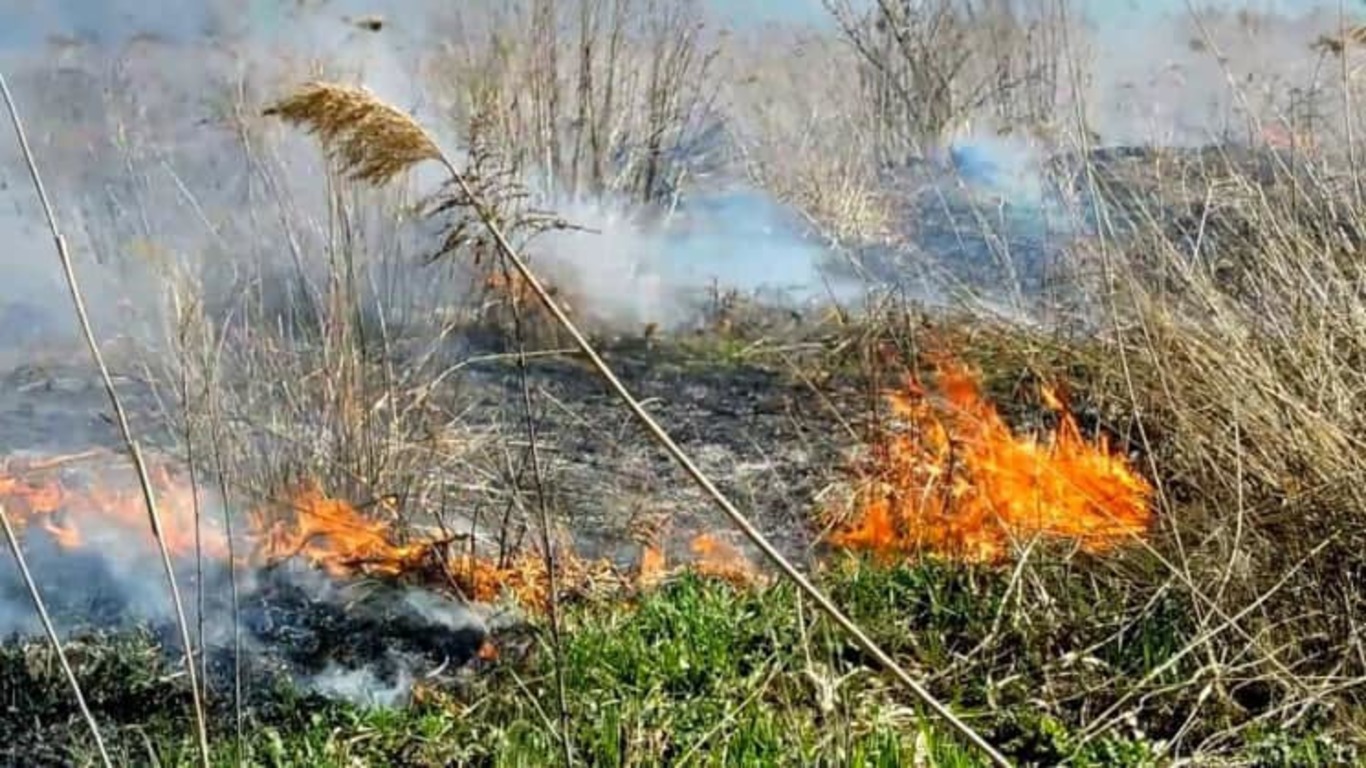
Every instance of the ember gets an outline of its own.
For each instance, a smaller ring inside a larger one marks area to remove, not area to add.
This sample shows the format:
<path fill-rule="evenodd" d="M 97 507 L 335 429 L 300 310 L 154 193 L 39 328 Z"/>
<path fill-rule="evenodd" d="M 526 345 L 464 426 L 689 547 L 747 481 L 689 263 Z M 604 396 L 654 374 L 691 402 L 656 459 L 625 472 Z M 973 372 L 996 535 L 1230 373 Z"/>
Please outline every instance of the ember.
<path fill-rule="evenodd" d="M 1085 551 L 1101 553 L 1144 533 L 1150 521 L 1151 486 L 1122 458 L 1111 453 L 1103 435 L 1095 445 L 1084 440 L 1072 415 L 1052 389 L 1041 388 L 1042 400 L 1059 418 L 1059 426 L 1042 440 L 1015 436 L 995 409 L 981 394 L 978 376 L 960 363 L 944 362 L 937 368 L 940 398 L 933 400 L 918 382 L 911 380 L 907 390 L 887 394 L 892 411 L 906 429 L 891 433 L 875 445 L 867 480 L 857 495 L 854 523 L 832 536 L 832 544 L 890 555 L 927 552 L 971 561 L 990 562 L 1005 559 L 1012 539 L 1037 535 L 1075 539 Z"/>
<path fill-rule="evenodd" d="M 690 545 L 691 552 L 697 559 L 693 567 L 694 571 L 701 575 L 727 581 L 737 586 L 753 585 L 762 581 L 761 576 L 753 565 L 735 545 L 717 536 L 704 533 L 693 539 Z"/>

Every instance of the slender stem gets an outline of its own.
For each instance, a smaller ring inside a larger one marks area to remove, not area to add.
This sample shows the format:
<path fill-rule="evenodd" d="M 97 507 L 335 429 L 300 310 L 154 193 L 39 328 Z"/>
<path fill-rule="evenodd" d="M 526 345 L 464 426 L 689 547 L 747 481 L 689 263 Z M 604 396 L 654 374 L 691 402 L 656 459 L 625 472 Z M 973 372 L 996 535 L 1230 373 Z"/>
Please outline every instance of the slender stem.
<path fill-rule="evenodd" d="M 103 765 L 107 768 L 113 768 L 96 720 L 88 706 L 78 681 L 75 676 L 25 559 L 17 537 L 3 505 L 0 505 L 0 523 L 27 590 L 42 623 L 46 635 L 57 657 L 58 661 L 74 695 L 83 718 L 86 722 L 94 739 Z"/>
<path fill-rule="evenodd" d="M 236 757 L 239 766 L 244 764 L 245 754 L 245 730 L 243 702 L 242 629 L 240 605 L 240 595 L 237 572 L 237 558 L 232 515 L 231 496 L 228 489 L 226 462 L 224 458 L 224 438 L 221 432 L 222 419 L 217 398 L 209 398 L 209 415 L 212 441 L 221 502 L 223 506 L 223 521 L 226 539 L 233 637 L 233 693 Z M 216 357 L 208 368 L 216 378 L 218 368 Z"/>
<path fill-rule="evenodd" d="M 146 505 L 153 534 L 159 548 L 171 595 L 185 656 L 185 664 L 191 689 L 201 761 L 204 768 L 210 768 L 210 757 L 206 725 L 189 627 L 169 550 L 167 546 L 148 470 L 138 442 L 133 436 L 123 404 L 96 340 L 66 242 L 59 228 L 15 103 L 4 76 L 0 73 L 0 92 L 5 102 L 36 193 L 43 208 L 61 266 L 85 340 L 95 362 L 115 414 L 122 437 L 131 455 Z"/>
<path fill-rule="evenodd" d="M 192 420 L 193 408 L 190 398 L 188 366 L 182 358 L 180 368 L 182 411 L 184 422 L 184 436 L 186 443 L 186 454 L 192 498 L 194 529 L 197 635 L 200 648 L 200 672 L 205 698 L 208 698 L 208 650 L 205 638 L 205 625 L 206 587 L 204 581 L 203 531 L 199 481 Z M 182 351 L 185 346 L 184 329 L 182 324 L 180 344 Z"/>
<path fill-rule="evenodd" d="M 518 272 L 630 411 L 755 546 L 804 592 L 866 652 L 931 710 L 998 766 L 1008 767 L 1012 764 L 980 734 L 960 718 L 901 667 L 827 596 L 793 565 L 753 524 L 694 462 L 630 392 L 546 289 L 524 260 L 508 241 L 498 224 L 466 179 L 447 159 L 440 161 L 472 205 L 502 253 Z"/>
<path fill-rule="evenodd" d="M 521 395 L 528 441 L 528 451 L 537 498 L 537 507 L 542 542 L 543 556 L 547 570 L 548 609 L 554 658 L 554 676 L 559 714 L 560 740 L 566 767 L 575 765 L 564 670 L 563 638 L 559 599 L 558 561 L 555 554 L 551 530 L 550 516 L 538 440 L 538 433 L 529 380 L 525 338 L 525 326 L 519 296 L 513 296 L 511 302 L 518 353 L 517 358 Z M 506 273 L 509 267 L 505 258 L 499 267 Z"/>

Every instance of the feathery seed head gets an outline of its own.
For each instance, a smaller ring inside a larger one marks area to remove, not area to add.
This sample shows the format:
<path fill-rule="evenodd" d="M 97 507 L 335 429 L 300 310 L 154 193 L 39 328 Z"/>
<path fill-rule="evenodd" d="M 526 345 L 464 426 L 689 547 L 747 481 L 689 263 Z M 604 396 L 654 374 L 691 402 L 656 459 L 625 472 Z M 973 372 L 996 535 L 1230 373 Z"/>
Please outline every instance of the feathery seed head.
<path fill-rule="evenodd" d="M 395 176 L 426 160 L 444 160 L 440 150 L 425 130 L 406 114 L 381 100 L 366 88 L 317 81 L 306 84 L 292 95 L 271 105 L 263 114 L 278 117 L 317 136 L 328 154 L 350 178 L 376 186 L 384 186 Z"/>

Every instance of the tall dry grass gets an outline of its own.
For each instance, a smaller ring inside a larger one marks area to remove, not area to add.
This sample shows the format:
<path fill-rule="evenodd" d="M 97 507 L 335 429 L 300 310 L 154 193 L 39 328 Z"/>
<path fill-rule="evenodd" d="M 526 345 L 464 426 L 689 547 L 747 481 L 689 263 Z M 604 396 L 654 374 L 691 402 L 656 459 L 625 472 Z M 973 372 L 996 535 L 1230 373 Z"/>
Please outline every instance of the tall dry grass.
<path fill-rule="evenodd" d="M 1059 599 L 1084 578 L 1139 595 L 1130 627 L 1174 597 L 1188 605 L 1192 629 L 1151 672 L 1133 681 L 1116 670 L 1105 685 L 1108 704 L 1079 713 L 1084 740 L 1117 730 L 1126 716 L 1160 720 L 1178 711 L 1188 718 L 1165 753 L 1214 758 L 1257 729 L 1289 729 L 1314 721 L 1359 740 L 1366 665 L 1360 642 L 1366 524 L 1362 325 L 1366 322 L 1358 152 L 1359 60 L 1344 46 L 1311 53 L 1312 36 L 1304 40 L 1305 61 L 1287 65 L 1282 80 L 1235 73 L 1210 28 L 1223 23 L 1241 31 L 1276 22 L 1245 13 L 1206 17 L 1190 25 L 1194 41 L 1223 71 L 1227 87 L 1209 98 L 1237 107 L 1227 130 L 1199 152 L 1151 148 L 1124 161 L 1091 153 L 1091 118 L 1105 108 L 1084 101 L 1090 68 L 1055 16 L 1052 29 L 1019 27 L 1021 44 L 1052 48 L 1057 57 L 1019 53 L 1017 49 L 916 45 L 926 28 L 953 23 L 969 3 L 929 4 L 943 13 L 896 21 L 906 4 L 881 1 L 869 17 L 831 3 L 873 87 L 826 113 L 825 130 L 857 138 L 861 156 L 849 163 L 849 146 L 808 141 L 817 167 L 849 169 L 828 179 L 862 178 L 867 196 L 896 201 L 897 191 L 871 172 L 891 150 L 914 153 L 943 139 L 958 122 L 1004 116 L 1007 127 L 1077 137 L 1052 184 L 1067 189 L 1080 237 L 1068 247 L 1068 289 L 1089 313 L 1084 337 L 1058 327 L 1028 329 L 970 316 L 983 330 L 951 333 L 973 359 L 1007 377 L 1040 371 L 1067 372 L 1102 424 L 1123 437 L 1160 489 L 1160 526 L 1137 559 L 1058 572 L 1053 559 L 1026 552 L 1014 577 L 1036 600 L 1004 609 L 1003 626 L 1046 625 Z M 895 311 L 859 332 L 900 345 L 913 357 L 921 336 Z M 851 216 L 848 241 L 876 242 L 883 236 L 874 222 L 862 231 Z M 989 646 L 970 661 L 994 678 Z M 1066 664 L 1045 665 L 1065 691 Z M 1047 705 L 1065 710 L 1071 698 L 1061 693 Z M 938 96 L 926 81 L 954 84 Z M 872 361 L 864 375 L 876 380 L 881 365 Z M 1034 78 L 1008 75 L 1022 65 Z M 1064 106 L 1060 91 L 1082 100 Z M 885 130 L 890 118 L 902 135 Z"/>
<path fill-rule="evenodd" d="M 452 13 L 450 41 L 429 62 L 426 73 L 455 126 L 484 124 L 498 141 L 497 150 L 550 199 L 601 196 L 620 197 L 650 203 L 669 200 L 695 177 L 715 170 L 718 165 L 721 117 L 715 103 L 718 86 L 714 70 L 718 41 L 705 24 L 705 8 L 695 0 L 571 0 L 520 0 L 510 3 L 475 3 Z"/>
<path fill-rule="evenodd" d="M 1362 489 L 1362 333 L 1366 307 L 1358 249 L 1363 225 L 1343 171 L 1301 157 L 1301 173 L 1278 172 L 1270 183 L 1237 169 L 1202 180 L 1206 188 L 1184 228 L 1174 231 L 1172 213 L 1157 208 L 1177 196 L 1153 198 L 1133 232 L 1101 255 L 1115 272 L 1116 292 L 1111 309 L 1128 327 L 1113 352 L 1115 364 L 1126 363 L 1136 407 L 1155 415 L 1158 471 L 1179 481 L 1185 499 L 1171 502 L 1168 521 L 1203 571 L 1198 578 L 1228 599 L 1248 600 L 1300 559 L 1312 555 L 1294 581 L 1261 612 L 1270 636 L 1262 640 L 1317 637 L 1335 650 L 1296 656 L 1306 676 L 1328 675 L 1335 686 L 1366 679 L 1366 669 L 1351 651 L 1361 596 L 1355 577 L 1366 535 L 1366 496 Z"/>

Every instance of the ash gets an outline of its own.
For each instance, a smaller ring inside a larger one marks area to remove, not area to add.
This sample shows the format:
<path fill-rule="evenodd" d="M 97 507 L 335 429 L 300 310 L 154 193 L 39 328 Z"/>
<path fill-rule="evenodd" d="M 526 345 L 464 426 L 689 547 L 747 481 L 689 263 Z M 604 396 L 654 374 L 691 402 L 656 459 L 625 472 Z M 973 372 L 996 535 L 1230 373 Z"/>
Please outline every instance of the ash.
<path fill-rule="evenodd" d="M 491 633 L 475 609 L 426 589 L 379 581 L 333 584 L 319 591 L 311 578 L 297 578 L 288 567 L 270 571 L 241 605 L 242 622 L 258 658 L 264 658 L 315 690 L 369 703 L 395 704 L 397 696 L 406 693 L 415 677 L 428 677 L 447 670 L 459 670 L 473 660 Z"/>
<path fill-rule="evenodd" d="M 222 566 L 207 570 L 202 625 L 193 565 L 179 564 L 178 576 L 195 646 L 207 649 L 208 685 L 219 690 L 232 687 L 238 657 L 248 678 L 259 681 L 288 681 L 304 689 L 365 704 L 402 705 L 416 679 L 459 674 L 474 660 L 491 633 L 482 611 L 423 587 L 382 580 L 335 580 L 301 563 L 289 562 L 240 576 L 236 632 L 227 572 Z M 116 573 L 117 561 L 94 552 L 59 550 L 41 534 L 25 536 L 26 557 L 37 564 L 35 578 L 56 626 L 70 640 L 101 633 L 151 633 L 171 662 L 182 645 L 161 574 L 150 566 L 141 574 Z M 40 628 L 11 561 L 0 567 L 0 608 L 12 615 L 10 643 L 18 644 L 39 636 Z"/>

